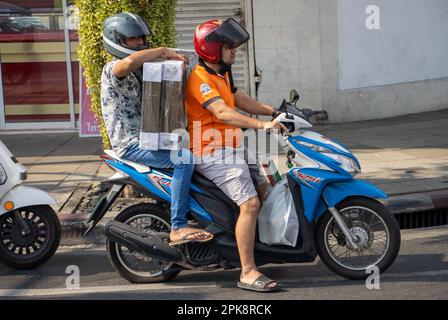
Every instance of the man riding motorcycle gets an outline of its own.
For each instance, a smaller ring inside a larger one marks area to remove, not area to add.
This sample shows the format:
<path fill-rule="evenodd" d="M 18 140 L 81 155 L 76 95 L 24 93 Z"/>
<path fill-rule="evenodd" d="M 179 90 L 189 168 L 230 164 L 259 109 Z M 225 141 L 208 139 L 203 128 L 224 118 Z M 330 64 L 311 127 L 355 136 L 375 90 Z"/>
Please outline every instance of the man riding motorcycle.
<path fill-rule="evenodd" d="M 180 60 L 187 61 L 184 57 L 167 48 L 149 48 L 146 37 L 152 34 L 145 21 L 137 15 L 125 12 L 114 15 L 106 19 L 103 26 L 103 39 L 106 50 L 116 58 L 103 67 L 101 82 L 101 93 L 102 113 L 109 138 L 113 149 L 121 158 L 148 166 L 163 168 L 174 168 L 172 187 L 171 224 L 170 240 L 173 245 L 193 241 L 205 242 L 212 239 L 213 235 L 205 230 L 189 227 L 187 223 L 188 197 L 192 174 L 194 169 L 193 158 L 188 149 L 182 149 L 179 157 L 175 160 L 170 157 L 170 151 L 166 150 L 152 151 L 139 149 L 139 136 L 141 124 L 141 97 L 142 67 L 143 63 L 159 58 Z"/>
<path fill-rule="evenodd" d="M 258 102 L 234 86 L 231 69 L 236 57 L 236 48 L 248 41 L 250 34 L 232 18 L 225 21 L 215 20 L 207 21 L 197 27 L 194 37 L 194 46 L 200 62 L 191 73 L 187 83 L 185 102 L 191 141 L 190 146 L 196 158 L 196 170 L 213 182 L 231 199 L 239 206 L 240 210 L 235 232 L 242 269 L 238 287 L 249 290 L 264 291 L 274 291 L 279 289 L 278 283 L 261 274 L 257 269 L 254 259 L 254 243 L 258 212 L 265 196 L 267 185 L 266 177 L 262 174 L 261 167 L 252 154 L 246 150 L 241 149 L 242 128 L 287 130 L 285 126 L 275 121 L 264 122 L 244 115 L 236 111 L 235 108 L 256 115 L 274 115 L 278 112 L 271 106 Z"/>

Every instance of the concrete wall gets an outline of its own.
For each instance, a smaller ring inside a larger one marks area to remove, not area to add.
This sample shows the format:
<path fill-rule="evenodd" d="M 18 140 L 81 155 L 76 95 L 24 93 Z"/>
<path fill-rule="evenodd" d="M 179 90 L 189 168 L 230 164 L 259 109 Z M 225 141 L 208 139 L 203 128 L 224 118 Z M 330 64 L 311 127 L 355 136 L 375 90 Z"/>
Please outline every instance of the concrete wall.
<path fill-rule="evenodd" d="M 338 1 L 332 0 L 298 0 L 294 1 L 280 0 L 275 1 L 253 0 L 254 22 L 255 55 L 257 67 L 262 70 L 262 81 L 258 93 L 259 100 L 276 105 L 286 96 L 291 88 L 296 88 L 301 94 L 301 105 L 329 111 L 330 122 L 342 122 L 375 119 L 448 108 L 448 78 L 418 81 L 347 90 L 340 90 L 339 38 Z M 387 0 L 390 2 L 403 0 Z"/>
<path fill-rule="evenodd" d="M 253 12 L 255 51 L 256 66 L 262 71 L 262 81 L 258 91 L 258 98 L 262 101 L 278 106 L 283 98 L 288 97 L 291 89 L 295 88 L 301 94 L 301 104 L 318 108 L 322 105 L 321 96 L 321 76 L 320 53 L 319 20 L 319 3 L 315 0 L 253 0 Z"/>
<path fill-rule="evenodd" d="M 338 9 L 339 65 L 339 89 L 349 89 L 409 82 L 448 77 L 448 41 L 440 41 L 447 38 L 448 24 L 448 0 L 374 0 L 375 6 L 371 6 L 373 0 L 339 0 Z M 371 18 L 376 20 L 375 26 Z"/>

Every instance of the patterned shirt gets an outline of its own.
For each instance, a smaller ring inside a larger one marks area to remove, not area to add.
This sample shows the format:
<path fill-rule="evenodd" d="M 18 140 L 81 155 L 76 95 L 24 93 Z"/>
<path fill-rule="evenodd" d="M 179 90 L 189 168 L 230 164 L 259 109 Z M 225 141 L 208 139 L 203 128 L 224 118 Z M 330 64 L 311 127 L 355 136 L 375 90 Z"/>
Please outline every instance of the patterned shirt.
<path fill-rule="evenodd" d="M 131 144 L 138 143 L 141 124 L 141 86 L 136 76 L 132 72 L 123 79 L 118 79 L 113 72 L 113 66 L 120 60 L 114 60 L 104 65 L 101 80 L 101 96 L 102 112 L 107 132 L 113 149 L 118 156 L 123 156 L 126 150 Z"/>

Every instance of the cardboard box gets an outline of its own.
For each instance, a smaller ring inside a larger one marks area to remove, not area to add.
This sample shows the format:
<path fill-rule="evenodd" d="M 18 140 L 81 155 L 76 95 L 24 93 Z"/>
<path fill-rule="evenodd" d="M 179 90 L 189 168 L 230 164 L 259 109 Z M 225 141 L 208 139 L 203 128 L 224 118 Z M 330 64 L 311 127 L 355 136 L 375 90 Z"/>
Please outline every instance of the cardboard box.
<path fill-rule="evenodd" d="M 160 60 L 148 62 L 143 64 L 142 107 L 142 121 L 139 146 L 143 149 L 154 150 L 175 150 L 189 146 L 189 137 L 186 131 L 187 122 L 184 102 L 186 82 L 190 73 L 198 61 L 196 53 L 192 50 L 172 48 L 176 52 L 187 56 L 189 61 L 187 65 L 181 61 L 175 60 Z"/>
<path fill-rule="evenodd" d="M 141 127 L 139 145 L 140 149 L 154 150 L 158 150 L 158 140 L 161 97 L 162 80 L 163 66 L 162 62 L 152 62 L 150 63 L 144 63 L 143 68 L 142 102 L 141 119 Z"/>
<path fill-rule="evenodd" d="M 184 89 L 186 81 L 185 72 L 185 67 L 183 61 L 169 61 L 144 63 L 143 68 L 142 107 L 142 119 L 139 148 L 150 150 L 176 150 L 178 147 L 179 135 L 173 131 L 177 129 L 186 129 L 186 116 L 184 104 Z"/>

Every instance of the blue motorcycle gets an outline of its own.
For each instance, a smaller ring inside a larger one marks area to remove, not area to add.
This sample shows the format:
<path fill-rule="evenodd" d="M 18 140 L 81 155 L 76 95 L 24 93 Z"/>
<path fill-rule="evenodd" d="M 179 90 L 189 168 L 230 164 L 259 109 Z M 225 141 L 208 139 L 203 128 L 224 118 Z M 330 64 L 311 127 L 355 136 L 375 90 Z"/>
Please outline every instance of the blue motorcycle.
<path fill-rule="evenodd" d="M 255 259 L 258 266 L 273 263 L 307 263 L 315 261 L 318 255 L 325 265 L 338 275 L 351 279 L 365 279 L 371 274 L 372 266 L 383 272 L 391 266 L 398 254 L 401 242 L 399 225 L 392 214 L 376 199 L 388 197 L 383 191 L 365 181 L 354 179 L 361 167 L 359 161 L 347 148 L 315 132 L 301 130 L 312 125 L 307 121 L 311 115 L 323 113 L 295 107 L 299 97 L 294 89 L 288 102 L 284 99 L 279 109 L 282 113 L 276 119 L 284 124 L 290 132 L 280 138 L 287 153 L 289 170 L 286 177 L 293 200 L 300 227 L 296 246 L 268 245 L 259 242 L 257 233 L 255 245 Z M 111 261 L 121 276 L 131 282 L 142 283 L 167 281 L 173 278 L 183 269 L 207 271 L 221 268 L 226 269 L 239 268 L 240 264 L 234 231 L 240 208 L 233 202 L 215 185 L 197 172 L 193 175 L 189 202 L 190 206 L 189 217 L 195 223 L 214 234 L 214 239 L 206 243 L 188 243 L 173 247 L 168 244 L 170 228 L 170 190 L 172 171 L 166 169 L 152 168 L 121 159 L 107 149 L 103 159 L 116 173 L 108 179 L 111 185 L 109 192 L 100 200 L 85 222 L 89 230 L 101 220 L 125 186 L 130 185 L 149 197 L 155 199 L 155 203 L 143 203 L 130 206 L 124 210 L 113 220 L 106 224 L 107 249 Z"/>

